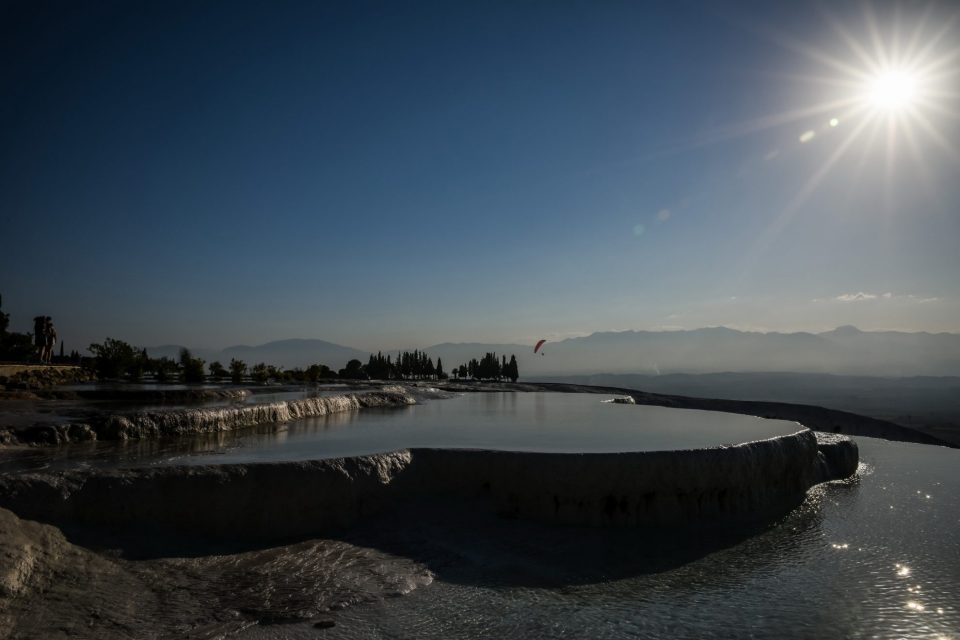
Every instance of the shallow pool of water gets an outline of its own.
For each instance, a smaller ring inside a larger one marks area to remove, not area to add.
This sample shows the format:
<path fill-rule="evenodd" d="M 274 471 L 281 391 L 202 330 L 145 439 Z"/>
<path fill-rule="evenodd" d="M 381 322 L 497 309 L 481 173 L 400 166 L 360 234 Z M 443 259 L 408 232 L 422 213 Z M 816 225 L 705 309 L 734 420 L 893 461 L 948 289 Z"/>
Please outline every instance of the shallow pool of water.
<path fill-rule="evenodd" d="M 802 428 L 797 423 L 729 413 L 610 403 L 601 394 L 531 393 L 479 393 L 423 400 L 420 404 L 399 408 L 365 409 L 240 430 L 180 438 L 81 443 L 68 446 L 0 451 L 0 472 L 166 464 L 215 464 L 319 459 L 371 454 L 407 448 L 463 448 L 524 451 L 604 453 L 630 451 L 678 450 L 738 444 L 794 433 Z M 243 400 L 248 402 L 258 397 L 272 400 L 299 399 L 301 391 L 289 397 L 256 395 Z"/>
<path fill-rule="evenodd" d="M 217 447 L 214 453 L 169 458 L 168 463 L 202 464 L 314 459 L 362 455 L 406 448 L 459 448 L 572 453 L 596 453 L 692 449 L 735 444 L 790 434 L 802 429 L 797 423 L 728 413 L 658 407 L 612 404 L 597 394 L 531 393 L 480 393 L 427 402 L 403 408 L 372 409 L 334 414 L 287 423 L 285 430 L 261 430 L 245 432 Z"/>

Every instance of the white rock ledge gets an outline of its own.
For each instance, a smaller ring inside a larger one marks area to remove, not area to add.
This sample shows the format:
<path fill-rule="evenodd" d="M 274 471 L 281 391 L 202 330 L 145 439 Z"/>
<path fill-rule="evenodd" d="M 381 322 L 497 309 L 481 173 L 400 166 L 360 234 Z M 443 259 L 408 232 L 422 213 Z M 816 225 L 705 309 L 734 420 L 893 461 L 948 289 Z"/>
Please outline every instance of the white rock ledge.
<path fill-rule="evenodd" d="M 847 438 L 836 437 L 820 446 L 814 433 L 804 428 L 795 434 L 729 447 L 682 451 L 599 454 L 568 454 L 465 450 L 415 449 L 348 458 L 298 462 L 73 471 L 0 476 L 0 505 L 25 518 L 57 524 L 175 532 L 179 534 L 262 541 L 319 535 L 351 525 L 360 517 L 390 508 L 401 512 L 408 501 L 441 499 L 468 502 L 498 515 L 561 524 L 615 527 L 670 526 L 712 523 L 723 524 L 764 521 L 778 516 L 798 505 L 811 485 L 852 475 L 857 468 L 857 446 Z"/>

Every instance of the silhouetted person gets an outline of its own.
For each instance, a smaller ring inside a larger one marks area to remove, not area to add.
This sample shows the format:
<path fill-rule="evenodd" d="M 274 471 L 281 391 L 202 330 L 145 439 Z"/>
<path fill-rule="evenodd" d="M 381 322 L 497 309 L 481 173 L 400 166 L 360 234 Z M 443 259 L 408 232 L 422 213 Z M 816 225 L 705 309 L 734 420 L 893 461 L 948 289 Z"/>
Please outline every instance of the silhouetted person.
<path fill-rule="evenodd" d="M 44 352 L 46 364 L 52 364 L 52 357 L 57 338 L 57 333 L 50 317 L 48 315 L 45 319 L 44 338 Z"/>
<path fill-rule="evenodd" d="M 45 335 L 46 321 L 46 316 L 38 316 L 34 318 L 34 343 L 40 358 L 41 364 L 44 360 L 44 353 L 46 341 Z"/>

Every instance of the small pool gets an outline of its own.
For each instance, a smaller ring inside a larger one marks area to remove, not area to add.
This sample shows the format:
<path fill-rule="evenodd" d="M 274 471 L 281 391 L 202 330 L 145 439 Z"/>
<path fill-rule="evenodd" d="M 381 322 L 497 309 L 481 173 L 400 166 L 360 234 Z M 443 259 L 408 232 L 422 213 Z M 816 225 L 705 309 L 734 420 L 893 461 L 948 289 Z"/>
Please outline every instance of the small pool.
<path fill-rule="evenodd" d="M 803 428 L 796 423 L 728 413 L 602 402 L 607 398 L 598 394 L 534 393 L 474 393 L 448 399 L 434 400 L 399 409 L 367 409 L 290 422 L 281 431 L 276 428 L 239 432 L 200 454 L 174 456 L 165 461 L 172 464 L 204 464 L 302 460 L 353 456 L 410 448 L 457 448 L 570 453 L 602 453 L 694 449 L 736 444 L 791 434 Z"/>

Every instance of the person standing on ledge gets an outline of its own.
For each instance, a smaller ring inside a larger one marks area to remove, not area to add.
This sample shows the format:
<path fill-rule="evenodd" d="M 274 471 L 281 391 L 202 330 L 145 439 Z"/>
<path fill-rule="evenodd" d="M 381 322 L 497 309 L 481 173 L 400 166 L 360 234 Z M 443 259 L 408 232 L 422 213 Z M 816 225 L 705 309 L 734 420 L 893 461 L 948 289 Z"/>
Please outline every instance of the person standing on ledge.
<path fill-rule="evenodd" d="M 46 364 L 52 364 L 52 358 L 57 338 L 57 333 L 51 319 L 48 315 L 45 319 L 44 340 L 44 352 Z"/>
<path fill-rule="evenodd" d="M 46 316 L 36 316 L 34 319 L 34 344 L 39 355 L 41 364 L 44 362 L 46 339 L 45 335 L 46 323 Z"/>

